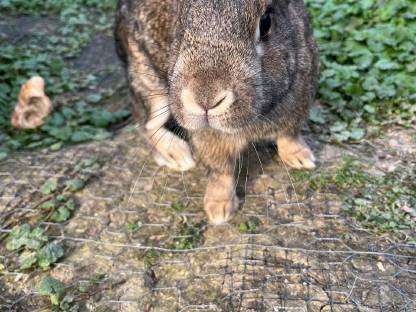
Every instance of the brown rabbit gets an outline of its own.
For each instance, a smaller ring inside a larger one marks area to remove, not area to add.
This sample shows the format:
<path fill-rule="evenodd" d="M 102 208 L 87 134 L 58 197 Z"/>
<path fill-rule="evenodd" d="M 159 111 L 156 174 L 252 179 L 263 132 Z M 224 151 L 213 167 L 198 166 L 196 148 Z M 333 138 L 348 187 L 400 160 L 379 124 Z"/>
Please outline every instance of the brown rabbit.
<path fill-rule="evenodd" d="M 229 220 L 238 206 L 234 173 L 236 157 L 250 142 L 262 139 L 273 139 L 277 143 L 280 157 L 290 167 L 311 169 L 315 167 L 315 157 L 300 135 L 300 131 L 316 92 L 319 70 L 319 56 L 303 0 L 119 0 L 116 33 L 119 54 L 126 63 L 134 105 L 144 105 L 147 113 L 144 131 L 157 163 L 181 171 L 195 167 L 194 156 L 198 156 L 209 169 L 209 176 L 204 205 L 209 221 L 213 224 L 220 224 Z M 188 132 L 189 142 L 168 129 L 167 124 L 171 119 Z"/>

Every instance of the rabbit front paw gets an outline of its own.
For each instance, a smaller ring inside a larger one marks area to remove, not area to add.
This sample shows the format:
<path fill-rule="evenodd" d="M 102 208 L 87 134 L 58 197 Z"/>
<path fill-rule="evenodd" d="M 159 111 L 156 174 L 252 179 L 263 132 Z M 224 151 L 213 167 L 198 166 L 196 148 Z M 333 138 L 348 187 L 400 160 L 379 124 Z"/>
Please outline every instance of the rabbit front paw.
<path fill-rule="evenodd" d="M 207 188 L 204 200 L 204 207 L 210 224 L 215 225 L 220 225 L 229 221 L 233 216 L 239 205 L 239 201 L 235 193 L 235 184 L 233 176 L 223 175 L 215 175 L 210 177 Z"/>
<path fill-rule="evenodd" d="M 191 149 L 188 143 L 168 130 L 163 128 L 155 133 L 149 134 L 148 139 L 152 147 L 152 152 L 154 159 L 159 166 L 165 166 L 171 169 L 184 172 L 190 170 L 196 166 L 196 164 L 193 158 Z"/>
<path fill-rule="evenodd" d="M 313 169 L 317 167 L 315 163 L 316 159 L 313 153 L 301 136 L 296 138 L 286 137 L 280 137 L 277 141 L 279 155 L 282 161 L 286 164 L 292 168 L 299 169 Z"/>

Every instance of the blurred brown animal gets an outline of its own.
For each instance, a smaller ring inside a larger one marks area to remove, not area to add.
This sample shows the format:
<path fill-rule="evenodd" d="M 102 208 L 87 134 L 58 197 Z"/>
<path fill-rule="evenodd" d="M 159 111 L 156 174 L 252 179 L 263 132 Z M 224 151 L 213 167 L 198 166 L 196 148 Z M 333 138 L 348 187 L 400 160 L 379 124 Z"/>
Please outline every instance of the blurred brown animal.
<path fill-rule="evenodd" d="M 134 107 L 144 106 L 147 112 L 143 131 L 151 147 L 157 164 L 183 171 L 195 166 L 194 157 L 198 157 L 210 170 L 204 205 L 209 221 L 213 224 L 220 224 L 229 220 L 238 206 L 234 174 L 237 155 L 251 142 L 263 139 L 272 139 L 277 143 L 280 157 L 290 167 L 311 169 L 315 167 L 315 157 L 300 135 L 301 127 L 307 116 L 315 95 L 318 82 L 319 64 L 318 50 L 313 35 L 307 11 L 302 0 L 119 0 L 116 33 L 119 55 L 126 64 Z M 190 139 L 186 140 L 166 126 L 172 120 L 185 130 Z"/>

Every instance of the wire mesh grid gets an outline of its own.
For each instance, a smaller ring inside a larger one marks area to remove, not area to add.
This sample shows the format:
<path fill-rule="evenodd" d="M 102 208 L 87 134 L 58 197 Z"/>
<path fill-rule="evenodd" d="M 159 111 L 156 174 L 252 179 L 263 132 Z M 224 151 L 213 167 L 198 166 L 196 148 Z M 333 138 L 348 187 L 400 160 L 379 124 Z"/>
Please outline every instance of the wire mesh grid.
<path fill-rule="evenodd" d="M 62 224 L 42 222 L 51 237 L 65 243 L 65 257 L 48 273 L 63 281 L 70 288 L 98 273 L 104 273 L 96 290 L 82 301 L 85 311 L 333 311 L 414 311 L 416 296 L 416 249 L 414 245 L 395 244 L 386 236 L 375 236 L 356 226 L 342 215 L 340 202 L 336 194 L 309 194 L 299 181 L 294 181 L 287 170 L 276 161 L 264 162 L 261 173 L 243 180 L 241 188 L 245 195 L 245 203 L 233 222 L 225 226 L 215 227 L 204 225 L 204 214 L 201 207 L 206 176 L 202 168 L 183 174 L 155 167 L 136 132 L 119 134 L 114 140 L 70 147 L 56 153 L 23 154 L 0 164 L 0 211 L 2 220 L 1 233 L 6 234 L 15 220 L 28 220 L 40 212 L 33 205 L 39 197 L 38 187 L 50 177 L 66 178 L 74 165 L 84 158 L 95 156 L 102 160 L 103 167 L 93 173 L 93 178 L 84 190 L 77 194 L 78 209 L 72 219 Z M 2 244 L 0 262 L 8 273 L 0 276 L 0 311 L 44 311 L 49 306 L 36 290 L 36 284 L 45 273 L 38 270 L 27 272 L 16 271 L 12 261 L 17 254 L 7 251 Z M 194 242 L 191 234 L 178 231 L 181 224 L 202 224 L 203 235 Z M 249 233 L 239 230 L 239 223 L 250 218 L 257 219 L 257 228 Z M 174 243 L 188 238 L 194 243 L 187 249 L 182 249 Z M 172 209 L 173 203 L 184 202 L 184 209 Z M 134 230 L 128 228 L 128 224 L 134 224 Z"/>

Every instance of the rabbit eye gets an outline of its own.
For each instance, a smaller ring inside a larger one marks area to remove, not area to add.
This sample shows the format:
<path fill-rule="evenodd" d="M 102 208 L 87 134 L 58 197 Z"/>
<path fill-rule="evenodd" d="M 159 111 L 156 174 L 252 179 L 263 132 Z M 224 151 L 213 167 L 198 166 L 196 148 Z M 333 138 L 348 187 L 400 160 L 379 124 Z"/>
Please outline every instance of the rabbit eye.
<path fill-rule="evenodd" d="M 271 18 L 270 13 L 267 13 L 263 15 L 260 20 L 260 38 L 264 38 L 265 37 L 269 34 L 271 27 Z"/>

